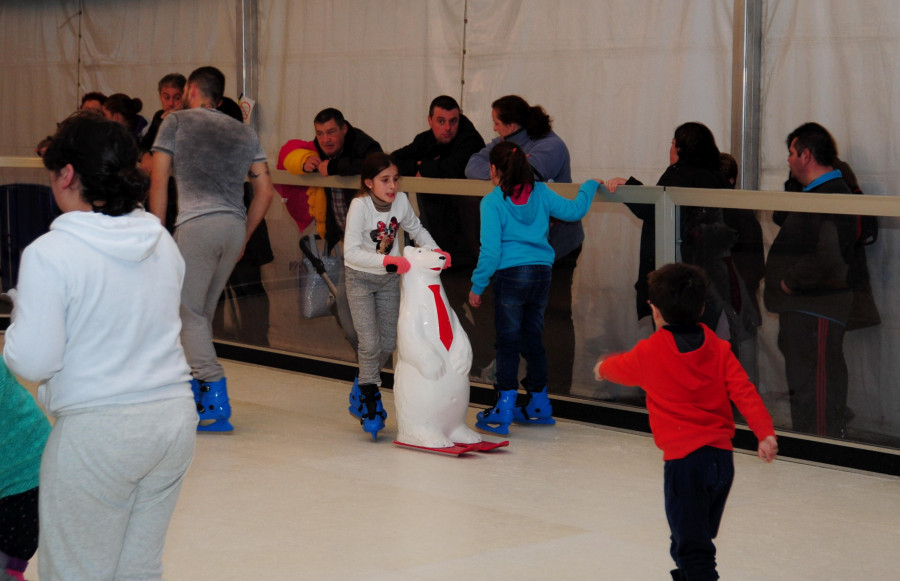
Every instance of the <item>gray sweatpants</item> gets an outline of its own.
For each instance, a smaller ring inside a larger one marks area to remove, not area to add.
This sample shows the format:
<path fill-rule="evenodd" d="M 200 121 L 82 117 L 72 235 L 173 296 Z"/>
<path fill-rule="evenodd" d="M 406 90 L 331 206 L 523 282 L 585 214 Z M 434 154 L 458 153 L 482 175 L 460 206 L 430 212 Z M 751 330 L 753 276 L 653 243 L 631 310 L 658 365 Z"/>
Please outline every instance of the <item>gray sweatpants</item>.
<path fill-rule="evenodd" d="M 193 398 L 185 397 L 141 404 L 99 407 L 59 417 L 52 430 L 42 457 L 39 502 L 39 576 L 42 581 L 146 581 L 162 579 L 162 558 L 165 536 L 184 477 L 192 459 L 196 437 L 197 415 Z"/>
<path fill-rule="evenodd" d="M 395 274 L 378 275 L 345 267 L 346 289 L 352 318 L 358 337 L 358 346 L 357 353 L 359 369 L 359 385 L 370 384 L 381 385 L 380 370 L 395 350 L 400 298 L 400 277 Z"/>
<path fill-rule="evenodd" d="M 246 235 L 246 223 L 239 216 L 229 213 L 215 213 L 192 219 L 176 228 L 174 236 L 185 263 L 185 278 L 182 290 L 181 316 L 182 326 L 181 338 L 187 360 L 196 379 L 211 382 L 224 378 L 224 369 L 218 362 L 213 344 L 212 323 L 218 301 L 240 255 Z"/>

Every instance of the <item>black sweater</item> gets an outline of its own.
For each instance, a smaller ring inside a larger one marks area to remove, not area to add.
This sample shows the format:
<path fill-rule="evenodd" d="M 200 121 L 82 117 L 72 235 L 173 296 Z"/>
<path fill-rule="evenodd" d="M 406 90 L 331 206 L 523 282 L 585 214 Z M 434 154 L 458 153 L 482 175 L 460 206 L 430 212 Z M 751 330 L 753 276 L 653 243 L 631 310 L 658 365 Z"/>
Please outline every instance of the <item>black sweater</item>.
<path fill-rule="evenodd" d="M 773 313 L 800 311 L 838 321 L 843 324 L 847 322 L 852 296 L 847 277 L 856 237 L 855 216 L 797 212 L 790 212 L 785 215 L 780 230 L 770 248 L 766 264 L 765 307 Z M 812 189 L 809 193 L 853 193 L 843 178 L 834 178 Z M 785 293 L 781 286 L 782 280 L 790 290 L 791 294 Z"/>

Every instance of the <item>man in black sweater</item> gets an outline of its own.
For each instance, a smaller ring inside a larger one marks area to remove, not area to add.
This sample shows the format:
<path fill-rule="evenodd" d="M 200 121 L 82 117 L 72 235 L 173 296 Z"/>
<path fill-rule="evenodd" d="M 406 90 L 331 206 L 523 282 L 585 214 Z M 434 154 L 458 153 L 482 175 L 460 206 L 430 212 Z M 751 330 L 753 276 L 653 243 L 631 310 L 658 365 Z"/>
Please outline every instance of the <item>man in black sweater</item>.
<path fill-rule="evenodd" d="M 843 352 L 843 339 L 853 295 L 847 277 L 856 237 L 855 216 L 798 212 L 776 213 L 775 220 L 782 226 L 770 249 L 766 264 L 765 306 L 768 310 L 779 314 L 780 322 L 778 344 L 785 358 L 785 371 L 789 390 L 793 431 L 842 438 L 845 421 L 848 380 L 847 367 Z M 791 176 L 802 186 L 805 193 L 853 193 L 838 170 L 834 169 L 837 147 L 830 133 L 818 123 L 806 123 L 793 131 L 787 138 Z"/>
<path fill-rule="evenodd" d="M 471 155 L 480 151 L 486 144 L 470 120 L 462 114 L 456 100 L 443 94 L 432 101 L 429 109 L 428 122 L 430 129 L 418 134 L 410 144 L 392 153 L 402 176 L 465 179 L 465 168 Z M 417 197 L 421 220 L 439 246 L 452 254 L 454 266 L 459 267 L 473 265 L 477 259 L 479 244 L 479 197 L 429 193 Z"/>

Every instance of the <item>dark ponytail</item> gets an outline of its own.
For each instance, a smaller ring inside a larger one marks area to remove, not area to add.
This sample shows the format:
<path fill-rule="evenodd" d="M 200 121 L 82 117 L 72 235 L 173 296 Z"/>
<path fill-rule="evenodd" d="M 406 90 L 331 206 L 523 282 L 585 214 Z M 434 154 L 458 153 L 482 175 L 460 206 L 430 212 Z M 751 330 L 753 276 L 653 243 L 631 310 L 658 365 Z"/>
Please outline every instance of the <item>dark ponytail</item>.
<path fill-rule="evenodd" d="M 93 211 L 112 216 L 117 216 L 130 213 L 145 199 L 149 183 L 148 175 L 137 167 L 138 149 L 135 140 L 125 127 L 113 121 L 108 121 L 93 113 L 78 112 L 59 124 L 56 134 L 51 138 L 42 156 L 44 165 L 48 170 L 59 171 L 70 163 L 79 179 L 82 199 L 91 205 Z"/>
<path fill-rule="evenodd" d="M 132 98 L 123 93 L 115 93 L 107 98 L 102 107 L 108 110 L 112 113 L 117 113 L 121 115 L 126 122 L 129 129 L 134 131 L 138 123 L 139 114 L 142 109 L 142 101 L 138 98 Z"/>
<path fill-rule="evenodd" d="M 510 141 L 501 141 L 490 150 L 489 161 L 499 174 L 499 186 L 505 197 L 513 194 L 516 187 L 526 185 L 533 189 L 535 180 L 533 171 L 524 152 L 518 145 Z"/>
<path fill-rule="evenodd" d="M 501 122 L 508 125 L 514 123 L 524 129 L 529 137 L 536 140 L 546 137 L 552 129 L 552 119 L 540 105 L 531 106 L 521 97 L 517 95 L 508 95 L 495 100 L 492 104 L 492 108 Z"/>

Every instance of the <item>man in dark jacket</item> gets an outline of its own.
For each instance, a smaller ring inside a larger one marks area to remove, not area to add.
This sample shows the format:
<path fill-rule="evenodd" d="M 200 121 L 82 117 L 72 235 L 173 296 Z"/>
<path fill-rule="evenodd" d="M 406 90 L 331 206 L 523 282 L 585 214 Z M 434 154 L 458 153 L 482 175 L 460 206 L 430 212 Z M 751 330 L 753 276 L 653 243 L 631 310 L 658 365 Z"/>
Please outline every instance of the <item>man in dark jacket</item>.
<path fill-rule="evenodd" d="M 775 217 L 781 228 L 770 249 L 766 264 L 765 306 L 768 310 L 779 314 L 780 322 L 778 344 L 785 358 L 785 369 L 791 404 L 792 427 L 795 431 L 841 438 L 845 422 L 848 376 L 843 350 L 843 339 L 852 300 L 852 292 L 848 284 L 848 272 L 856 237 L 855 216 L 796 212 L 788 212 Z M 815 123 L 806 123 L 793 131 L 787 138 L 791 176 L 799 182 L 805 193 L 853 193 L 838 170 L 834 169 L 837 150 L 834 140 L 825 128 Z"/>
<path fill-rule="evenodd" d="M 326 108 L 317 114 L 314 120 L 316 155 L 309 157 L 303 165 L 303 171 L 307 173 L 317 172 L 324 176 L 334 175 L 349 176 L 360 174 L 362 163 L 368 154 L 382 151 L 380 144 L 360 129 L 352 127 L 344 118 L 342 112 L 334 108 Z M 343 239 L 347 211 L 357 189 L 325 188 L 327 202 L 326 221 L 326 240 L 331 248 Z"/>
<path fill-rule="evenodd" d="M 430 129 L 417 135 L 412 143 L 391 153 L 398 165 L 401 175 L 435 178 L 448 178 L 465 179 L 465 167 L 471 155 L 481 150 L 484 146 L 484 141 L 469 119 L 460 113 L 460 108 L 456 100 L 443 94 L 432 101 L 429 109 L 428 122 Z"/>
<path fill-rule="evenodd" d="M 428 122 L 430 129 L 417 135 L 412 143 L 392 153 L 402 176 L 465 179 L 465 168 L 471 155 L 481 150 L 485 144 L 483 139 L 468 118 L 461 114 L 457 100 L 443 94 L 432 101 L 429 109 Z M 474 264 L 477 258 L 479 243 L 479 208 L 480 198 L 429 193 L 417 197 L 421 220 L 440 247 L 451 253 L 455 267 Z"/>

